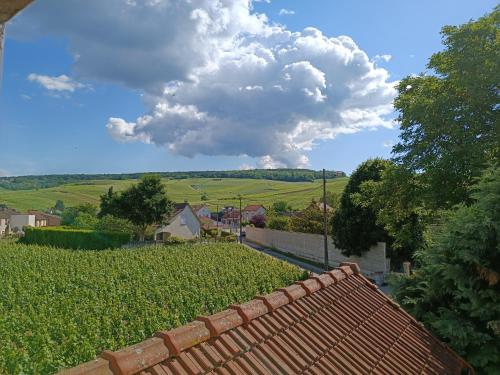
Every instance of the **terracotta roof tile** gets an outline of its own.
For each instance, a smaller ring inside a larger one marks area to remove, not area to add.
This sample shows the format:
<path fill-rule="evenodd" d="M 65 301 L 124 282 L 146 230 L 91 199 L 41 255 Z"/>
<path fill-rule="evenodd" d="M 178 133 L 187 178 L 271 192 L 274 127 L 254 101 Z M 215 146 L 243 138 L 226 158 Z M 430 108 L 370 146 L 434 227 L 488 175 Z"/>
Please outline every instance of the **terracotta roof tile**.
<path fill-rule="evenodd" d="M 115 374 L 263 374 L 299 374 L 370 373 L 385 374 L 390 373 L 423 374 L 443 373 L 458 374 L 464 369 L 474 373 L 471 367 L 453 351 L 433 337 L 424 327 L 360 274 L 358 264 L 344 263 L 340 268 L 278 290 L 265 296 L 259 296 L 249 302 L 237 305 L 231 305 L 229 309 L 207 317 L 199 317 L 194 322 L 172 330 L 158 333 L 156 337 L 116 352 L 104 352 L 100 358 L 64 372 L 77 375 L 96 374 L 108 375 Z"/>

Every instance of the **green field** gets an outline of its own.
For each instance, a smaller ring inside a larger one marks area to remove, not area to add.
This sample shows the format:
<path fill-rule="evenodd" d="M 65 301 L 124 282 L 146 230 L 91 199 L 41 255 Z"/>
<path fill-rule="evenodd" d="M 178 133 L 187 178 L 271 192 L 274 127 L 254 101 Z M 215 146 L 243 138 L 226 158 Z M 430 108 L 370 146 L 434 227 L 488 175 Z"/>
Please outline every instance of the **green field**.
<path fill-rule="evenodd" d="M 47 374 L 93 359 L 104 349 L 115 350 L 143 340 L 158 331 L 173 328 L 193 320 L 199 315 L 207 315 L 226 309 L 231 303 L 240 303 L 305 278 L 306 274 L 296 267 L 237 244 L 212 244 L 182 245 L 125 250 L 81 251 L 20 244 L 5 240 L 0 241 L 0 374 Z"/>
<path fill-rule="evenodd" d="M 165 179 L 168 197 L 175 202 L 182 202 L 186 200 L 193 204 L 201 203 L 201 195 L 205 192 L 208 197 L 207 203 L 213 208 L 217 205 L 236 205 L 236 196 L 240 193 L 243 197 L 243 204 L 262 204 L 269 207 L 274 201 L 284 200 L 288 202 L 296 209 L 303 209 L 313 198 L 318 200 L 322 193 L 322 187 L 320 179 L 314 182 L 290 182 L 254 179 L 245 179 L 227 178 L 223 179 L 201 178 L 191 178 L 187 179 Z M 83 203 L 99 204 L 99 195 L 104 193 L 111 186 L 120 191 L 138 180 L 97 180 L 72 184 L 68 184 L 46 189 L 28 190 L 7 190 L 0 187 L 0 203 L 6 204 L 10 207 L 23 211 L 30 209 L 46 209 L 53 206 L 58 199 L 62 200 L 66 206 L 72 206 Z M 341 192 L 349 179 L 344 177 L 328 180 L 326 189 L 336 192 Z"/>

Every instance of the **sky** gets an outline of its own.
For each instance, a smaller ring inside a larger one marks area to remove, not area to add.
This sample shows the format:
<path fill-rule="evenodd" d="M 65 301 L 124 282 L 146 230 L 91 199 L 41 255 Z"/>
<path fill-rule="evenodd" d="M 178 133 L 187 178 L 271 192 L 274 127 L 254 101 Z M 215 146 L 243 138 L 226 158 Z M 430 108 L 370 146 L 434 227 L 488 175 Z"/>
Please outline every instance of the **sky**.
<path fill-rule="evenodd" d="M 191 0 L 37 0 L 7 25 L 2 88 L 0 95 L 0 176 L 38 174 L 84 173 L 108 173 L 296 167 L 337 170 L 349 173 L 369 157 L 390 157 L 391 147 L 397 142 L 398 128 L 392 102 L 396 94 L 395 86 L 404 76 L 425 72 L 428 58 L 442 48 L 440 30 L 443 25 L 458 25 L 490 12 L 497 3 L 492 0 L 381 0 L 377 1 L 361 0 Z"/>

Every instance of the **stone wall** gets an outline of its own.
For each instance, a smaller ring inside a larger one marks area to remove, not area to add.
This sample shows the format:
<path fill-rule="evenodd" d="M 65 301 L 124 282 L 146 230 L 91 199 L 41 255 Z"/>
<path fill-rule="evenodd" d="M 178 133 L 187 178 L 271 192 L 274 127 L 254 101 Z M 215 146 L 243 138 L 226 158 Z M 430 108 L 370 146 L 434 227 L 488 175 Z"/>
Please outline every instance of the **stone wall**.
<path fill-rule="evenodd" d="M 322 235 L 312 234 L 246 227 L 246 240 L 267 247 L 274 248 L 280 251 L 284 252 L 322 264 L 324 263 L 324 241 Z M 329 262 L 331 266 L 337 266 L 343 262 L 355 262 L 360 266 L 361 272 L 366 276 L 381 282 L 385 273 L 389 272 L 389 259 L 386 258 L 386 243 L 380 242 L 374 246 L 361 257 L 354 256 L 348 257 L 343 256 L 339 249 L 335 248 L 331 237 L 329 235 L 328 243 Z"/>

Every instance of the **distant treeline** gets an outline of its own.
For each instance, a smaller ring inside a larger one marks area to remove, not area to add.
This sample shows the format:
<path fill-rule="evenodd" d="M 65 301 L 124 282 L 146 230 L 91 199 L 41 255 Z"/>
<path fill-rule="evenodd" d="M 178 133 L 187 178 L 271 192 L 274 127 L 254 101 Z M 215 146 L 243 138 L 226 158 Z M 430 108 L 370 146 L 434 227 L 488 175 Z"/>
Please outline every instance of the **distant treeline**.
<path fill-rule="evenodd" d="M 159 175 L 164 178 L 176 179 L 197 178 L 237 178 L 264 179 L 293 182 L 313 181 L 322 178 L 322 171 L 316 171 L 308 169 L 255 169 L 251 170 L 213 171 L 164 172 L 150 172 Z M 126 174 L 76 174 L 54 175 L 27 176 L 9 177 L 0 177 L 0 187 L 11 190 L 22 190 L 37 189 L 53 187 L 71 183 L 84 183 L 91 180 L 117 180 L 138 179 L 145 175 L 151 173 L 130 173 Z M 340 171 L 326 171 L 326 177 L 330 179 L 347 175 Z"/>

